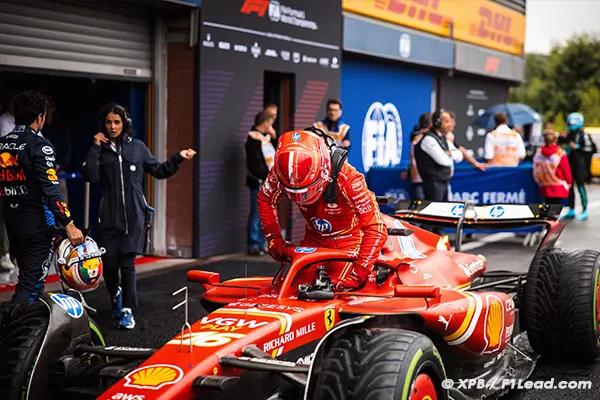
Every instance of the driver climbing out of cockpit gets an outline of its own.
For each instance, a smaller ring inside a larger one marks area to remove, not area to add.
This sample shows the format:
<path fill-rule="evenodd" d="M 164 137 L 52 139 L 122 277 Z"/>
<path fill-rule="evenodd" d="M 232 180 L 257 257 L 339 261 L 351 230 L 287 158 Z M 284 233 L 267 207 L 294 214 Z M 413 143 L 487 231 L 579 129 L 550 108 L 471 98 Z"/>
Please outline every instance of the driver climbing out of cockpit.
<path fill-rule="evenodd" d="M 338 277 L 332 274 L 332 281 L 335 291 L 349 291 L 359 288 L 366 280 L 387 240 L 387 229 L 382 219 L 375 195 L 368 189 L 363 175 L 346 162 L 347 151 L 336 147 L 333 142 L 313 131 L 292 131 L 283 134 L 279 141 L 275 157 L 275 163 L 261 189 L 257 198 L 259 214 L 271 256 L 278 261 L 285 261 L 283 253 L 284 245 L 291 245 L 283 239 L 278 219 L 277 205 L 284 193 L 297 205 L 306 223 L 305 236 L 300 245 L 345 250 L 357 255 L 356 261 L 349 263 L 342 263 L 341 268 L 333 268 L 334 262 L 327 268 L 329 272 L 339 271 Z"/>

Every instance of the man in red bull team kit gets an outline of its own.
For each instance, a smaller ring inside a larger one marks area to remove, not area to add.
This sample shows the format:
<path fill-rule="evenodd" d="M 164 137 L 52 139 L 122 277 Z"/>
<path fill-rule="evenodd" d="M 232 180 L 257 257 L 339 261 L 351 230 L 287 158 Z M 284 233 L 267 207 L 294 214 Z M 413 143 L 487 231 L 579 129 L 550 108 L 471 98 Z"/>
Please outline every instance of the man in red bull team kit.
<path fill-rule="evenodd" d="M 347 151 L 328 144 L 314 132 L 300 131 L 292 131 L 281 135 L 275 157 L 275 163 L 260 191 L 257 199 L 259 213 L 265 236 L 269 244 L 269 252 L 274 259 L 283 261 L 283 249 L 287 242 L 282 237 L 278 216 L 277 205 L 284 193 L 297 204 L 306 222 L 305 238 L 300 242 L 302 246 L 333 248 L 353 252 L 358 256 L 353 263 L 345 263 L 338 269 L 339 274 L 331 276 L 335 291 L 349 291 L 359 288 L 365 282 L 387 239 L 387 229 L 381 217 L 379 207 L 374 194 L 368 189 L 363 175 L 346 162 Z"/>
<path fill-rule="evenodd" d="M 41 93 L 34 91 L 26 91 L 16 96 L 14 106 L 16 126 L 13 131 L 0 139 L 0 195 L 3 199 L 6 227 L 10 242 L 10 253 L 16 258 L 19 270 L 18 282 L 12 300 L 13 304 L 34 303 L 43 291 L 49 265 L 49 257 L 52 251 L 51 234 L 49 227 L 57 222 L 65 228 L 68 238 L 74 246 L 83 243 L 84 237 L 81 231 L 74 226 L 67 204 L 63 200 L 56 172 L 55 152 L 52 144 L 39 133 L 44 124 L 47 110 L 47 100 Z"/>

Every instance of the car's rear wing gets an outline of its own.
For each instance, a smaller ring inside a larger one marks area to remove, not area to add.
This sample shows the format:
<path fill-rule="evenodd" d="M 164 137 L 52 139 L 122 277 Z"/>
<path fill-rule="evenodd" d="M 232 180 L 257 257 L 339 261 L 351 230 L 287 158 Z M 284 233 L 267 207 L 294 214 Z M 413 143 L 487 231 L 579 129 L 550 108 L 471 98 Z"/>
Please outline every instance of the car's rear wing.
<path fill-rule="evenodd" d="M 476 205 L 471 202 L 462 203 L 456 202 L 406 201 L 398 201 L 394 211 L 394 216 L 403 219 L 415 219 L 430 225 L 436 225 L 440 227 L 455 227 L 458 222 L 462 220 L 472 229 L 510 229 L 542 224 L 560 219 L 562 205 L 532 204 L 504 204 Z"/>
<path fill-rule="evenodd" d="M 393 216 L 397 218 L 430 227 L 456 229 L 457 238 L 457 252 L 460 248 L 462 241 L 462 231 L 465 226 L 472 230 L 509 230 L 541 225 L 546 225 L 550 227 L 544 239 L 544 246 L 553 245 L 565 226 L 559 220 L 563 205 L 533 204 L 504 204 L 476 205 L 471 201 L 463 202 L 439 202 L 412 200 L 402 200 L 395 204 Z M 386 197 L 378 197 L 378 202 L 385 204 L 393 203 L 394 199 Z"/>

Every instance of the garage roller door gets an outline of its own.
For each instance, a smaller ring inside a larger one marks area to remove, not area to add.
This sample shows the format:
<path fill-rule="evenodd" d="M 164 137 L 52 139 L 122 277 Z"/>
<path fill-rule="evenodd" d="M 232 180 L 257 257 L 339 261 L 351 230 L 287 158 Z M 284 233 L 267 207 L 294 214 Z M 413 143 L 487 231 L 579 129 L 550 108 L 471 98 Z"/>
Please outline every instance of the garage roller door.
<path fill-rule="evenodd" d="M 91 1 L 74 4 L 56 1 L 0 0 L 0 66 L 36 68 L 50 71 L 75 72 L 100 77 L 121 77 L 147 80 L 151 79 L 152 41 L 152 32 L 149 19 L 141 12 L 143 8 L 126 11 L 122 4 L 106 9 L 98 9 L 96 4 L 107 3 Z"/>

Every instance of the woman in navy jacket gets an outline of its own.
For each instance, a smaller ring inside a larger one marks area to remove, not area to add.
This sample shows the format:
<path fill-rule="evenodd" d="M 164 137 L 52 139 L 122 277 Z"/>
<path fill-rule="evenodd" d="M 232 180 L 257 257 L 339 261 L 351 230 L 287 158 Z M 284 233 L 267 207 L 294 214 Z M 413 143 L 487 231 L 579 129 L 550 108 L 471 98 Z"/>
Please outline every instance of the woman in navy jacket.
<path fill-rule="evenodd" d="M 100 182 L 102 193 L 96 235 L 97 243 L 106 249 L 103 259 L 106 286 L 111 297 L 114 317 L 119 320 L 119 328 L 134 329 L 135 323 L 132 312 L 137 302 L 135 268 L 134 262 L 137 255 L 143 252 L 146 236 L 146 216 L 148 207 L 143 190 L 144 173 L 148 173 L 158 179 L 165 179 L 176 173 L 184 159 L 191 159 L 196 153 L 193 149 L 182 150 L 163 163 L 158 162 L 143 142 L 132 137 L 132 122 L 124 108 L 112 102 L 99 112 L 99 132 L 94 137 L 94 145 L 89 149 L 83 167 L 84 180 L 94 183 Z M 119 284 L 119 270 L 121 274 L 122 288 Z"/>

